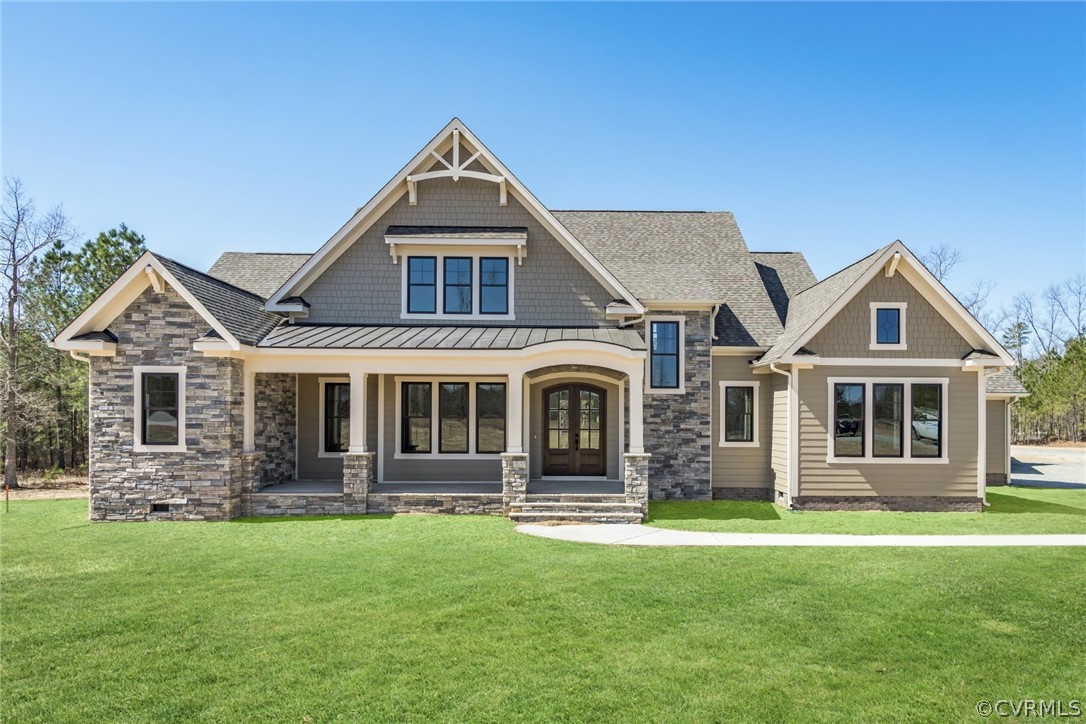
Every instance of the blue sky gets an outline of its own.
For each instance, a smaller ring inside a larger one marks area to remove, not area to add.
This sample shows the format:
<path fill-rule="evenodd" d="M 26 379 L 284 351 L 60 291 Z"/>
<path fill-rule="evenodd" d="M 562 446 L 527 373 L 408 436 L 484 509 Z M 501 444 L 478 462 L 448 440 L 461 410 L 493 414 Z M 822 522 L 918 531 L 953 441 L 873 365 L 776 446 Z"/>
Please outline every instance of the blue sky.
<path fill-rule="evenodd" d="M 550 208 L 687 209 L 733 210 L 752 250 L 802 250 L 820 278 L 898 237 L 917 252 L 943 242 L 960 248 L 968 258 L 949 281 L 958 292 L 982 276 L 996 281 L 996 303 L 1086 269 L 1086 6 L 1080 3 L 602 4 L 17 4 L 2 4 L 3 174 L 20 176 L 41 205 L 60 202 L 87 237 L 122 221 L 144 234 L 156 251 L 205 269 L 222 250 L 315 250 L 455 114 Z"/>

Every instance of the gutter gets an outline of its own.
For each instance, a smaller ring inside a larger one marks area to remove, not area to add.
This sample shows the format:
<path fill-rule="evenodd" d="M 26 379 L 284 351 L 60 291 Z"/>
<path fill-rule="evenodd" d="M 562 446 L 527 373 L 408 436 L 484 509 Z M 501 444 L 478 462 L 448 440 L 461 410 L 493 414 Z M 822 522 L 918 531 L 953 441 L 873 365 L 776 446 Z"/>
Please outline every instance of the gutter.
<path fill-rule="evenodd" d="M 787 408 L 788 432 L 786 439 L 786 458 L 788 462 L 788 498 L 789 508 L 791 508 L 792 502 L 793 477 L 798 475 L 798 470 L 793 470 L 792 441 L 793 435 L 792 426 L 793 422 L 792 397 L 793 376 L 791 371 L 785 371 L 777 368 L 777 362 L 770 362 L 769 367 L 771 372 L 784 376 L 788 379 L 787 398 Z M 797 479 L 796 491 L 798 494 L 798 477 Z"/>

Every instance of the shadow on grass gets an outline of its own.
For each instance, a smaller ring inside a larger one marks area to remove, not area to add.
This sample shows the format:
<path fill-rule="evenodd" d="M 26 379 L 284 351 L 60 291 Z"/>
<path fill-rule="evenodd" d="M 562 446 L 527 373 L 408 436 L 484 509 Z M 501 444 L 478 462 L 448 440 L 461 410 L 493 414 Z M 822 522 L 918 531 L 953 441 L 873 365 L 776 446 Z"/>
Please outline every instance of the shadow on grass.
<path fill-rule="evenodd" d="M 648 522 L 668 520 L 780 520 L 781 516 L 777 508 L 771 502 L 753 501 L 714 501 L 710 502 L 694 501 L 650 501 Z"/>
<path fill-rule="evenodd" d="M 1024 513 L 1068 515 L 1086 517 L 1086 508 L 1072 506 L 1040 500 L 1026 498 L 995 492 L 989 490 L 986 495 L 991 506 L 985 510 L 985 514 L 1019 514 Z"/>
<path fill-rule="evenodd" d="M 274 516 L 244 517 L 233 519 L 230 523 L 255 524 L 309 522 L 341 521 L 390 520 L 395 516 L 391 514 L 370 514 L 368 515 L 333 515 L 293 516 Z"/>

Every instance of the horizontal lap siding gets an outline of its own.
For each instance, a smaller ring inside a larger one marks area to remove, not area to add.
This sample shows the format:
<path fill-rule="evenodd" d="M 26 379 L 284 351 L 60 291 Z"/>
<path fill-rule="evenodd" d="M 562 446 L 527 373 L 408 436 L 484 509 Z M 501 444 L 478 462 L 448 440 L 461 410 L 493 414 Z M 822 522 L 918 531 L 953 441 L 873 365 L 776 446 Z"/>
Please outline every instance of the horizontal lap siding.
<path fill-rule="evenodd" d="M 986 472 L 990 474 L 1006 473 L 1008 435 L 1007 437 L 1005 400 L 989 400 L 987 403 L 986 422 L 987 429 L 986 454 L 987 463 Z"/>
<path fill-rule="evenodd" d="M 542 477 L 543 437 L 545 411 L 542 396 L 544 389 L 564 384 L 585 384 L 600 387 L 606 391 L 606 476 L 614 480 L 621 479 L 619 433 L 619 388 L 617 383 L 608 383 L 596 380 L 585 380 L 573 376 L 547 380 L 532 384 L 530 394 L 530 443 L 529 447 L 530 459 L 530 478 L 535 479 Z"/>
<path fill-rule="evenodd" d="M 396 433 L 399 422 L 396 418 L 397 383 L 392 375 L 385 375 L 383 442 L 383 480 L 391 482 L 500 482 L 502 478 L 500 458 L 473 460 L 451 459 L 441 455 L 430 459 L 396 459 Z"/>
<path fill-rule="evenodd" d="M 772 430 L 771 453 L 771 470 L 774 491 L 788 495 L 788 455 L 789 435 L 788 402 L 789 391 L 786 377 L 773 373 L 777 380 L 772 387 Z"/>
<path fill-rule="evenodd" d="M 956 368 L 878 367 L 852 368 L 823 366 L 801 372 L 799 377 L 800 407 L 800 496 L 848 495 L 853 496 L 977 496 L 978 391 L 977 373 Z M 829 464 L 827 460 L 828 442 L 827 426 L 830 419 L 828 377 L 854 378 L 858 381 L 871 377 L 945 377 L 949 379 L 948 400 L 945 404 L 944 420 L 949 436 L 949 462 L 944 464 L 886 463 Z"/>
<path fill-rule="evenodd" d="M 342 479 L 342 459 L 337 457 L 329 458 L 319 457 L 320 441 L 320 419 L 319 378 L 324 377 L 348 377 L 346 373 L 342 375 L 330 374 L 298 374 L 298 399 L 297 403 L 298 417 L 298 478 L 303 480 L 324 479 Z M 376 450 L 378 439 L 377 427 L 378 419 L 377 395 L 378 391 L 377 375 L 370 375 L 367 380 L 367 445 L 369 450 Z"/>
<path fill-rule="evenodd" d="M 712 361 L 712 403 L 711 407 L 712 427 L 711 439 L 712 453 L 712 487 L 772 487 L 772 475 L 770 459 L 773 434 L 773 395 L 769 384 L 774 381 L 767 375 L 753 375 L 748 364 L 749 355 L 739 356 L 713 356 Z M 720 442 L 722 431 L 720 381 L 747 381 L 760 383 L 758 395 L 758 447 L 721 447 Z"/>

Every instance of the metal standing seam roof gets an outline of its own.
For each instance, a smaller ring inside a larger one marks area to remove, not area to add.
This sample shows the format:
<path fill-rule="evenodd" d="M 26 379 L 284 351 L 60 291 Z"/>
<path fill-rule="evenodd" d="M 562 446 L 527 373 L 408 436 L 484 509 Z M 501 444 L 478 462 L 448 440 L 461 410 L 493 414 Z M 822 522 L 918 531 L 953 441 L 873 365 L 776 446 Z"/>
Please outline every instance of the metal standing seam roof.
<path fill-rule="evenodd" d="M 634 350 L 643 350 L 647 347 L 640 335 L 633 329 L 575 327 L 426 326 L 416 325 L 384 326 L 332 325 L 310 325 L 297 324 L 278 326 L 257 345 L 262 348 L 320 349 L 422 349 L 441 350 L 522 349 L 545 343 L 563 341 L 599 342 Z"/>

